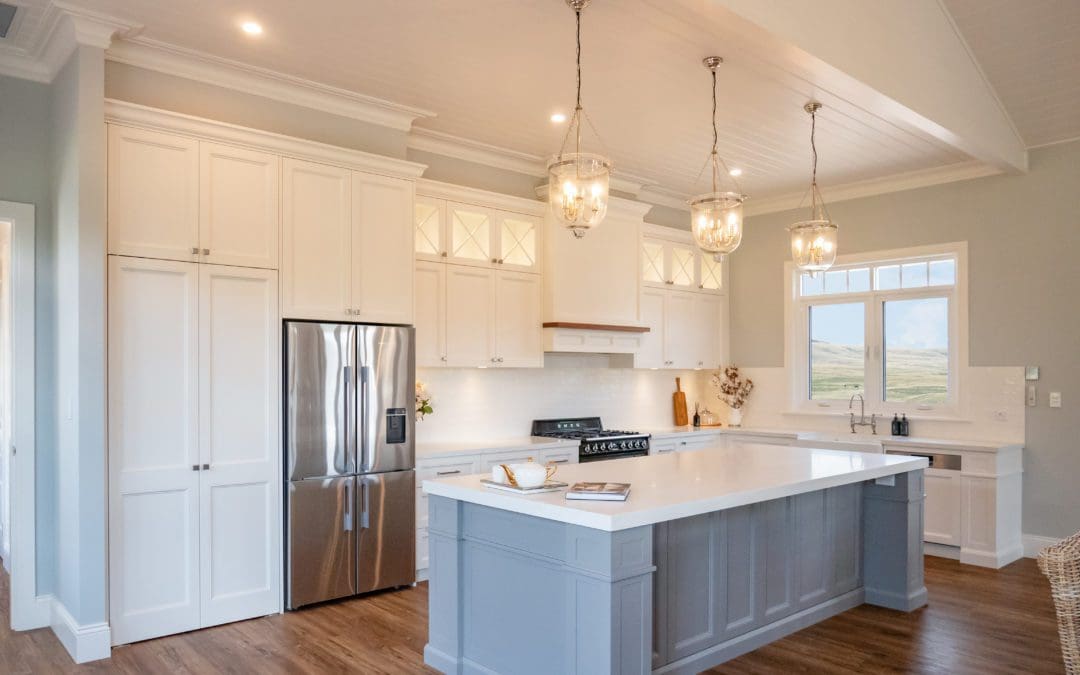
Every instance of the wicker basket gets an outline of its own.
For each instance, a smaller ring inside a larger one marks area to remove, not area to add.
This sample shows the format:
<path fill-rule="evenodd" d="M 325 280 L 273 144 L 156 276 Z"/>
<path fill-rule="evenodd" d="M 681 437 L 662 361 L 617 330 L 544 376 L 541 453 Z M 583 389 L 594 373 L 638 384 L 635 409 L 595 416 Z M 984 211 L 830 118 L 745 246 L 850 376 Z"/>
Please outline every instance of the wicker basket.
<path fill-rule="evenodd" d="M 1049 579 L 1057 616 L 1063 658 L 1068 675 L 1080 675 L 1080 531 L 1055 546 L 1048 547 L 1039 553 L 1038 560 L 1039 568 Z"/>

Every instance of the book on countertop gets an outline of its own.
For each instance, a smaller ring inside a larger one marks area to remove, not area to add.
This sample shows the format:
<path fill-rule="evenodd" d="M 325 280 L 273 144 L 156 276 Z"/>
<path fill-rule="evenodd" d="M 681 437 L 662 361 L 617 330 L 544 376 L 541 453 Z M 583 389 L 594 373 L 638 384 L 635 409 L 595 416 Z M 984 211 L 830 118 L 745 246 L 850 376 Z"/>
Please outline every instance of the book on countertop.
<path fill-rule="evenodd" d="M 627 483 L 595 482 L 580 482 L 573 485 L 566 494 L 566 499 L 581 500 L 624 501 L 628 498 L 631 485 Z"/>
<path fill-rule="evenodd" d="M 481 482 L 484 486 L 517 494 L 527 495 L 552 492 L 557 491 L 568 486 L 568 483 L 549 480 L 537 487 L 525 488 L 497 482 L 487 479 L 482 479 Z"/>

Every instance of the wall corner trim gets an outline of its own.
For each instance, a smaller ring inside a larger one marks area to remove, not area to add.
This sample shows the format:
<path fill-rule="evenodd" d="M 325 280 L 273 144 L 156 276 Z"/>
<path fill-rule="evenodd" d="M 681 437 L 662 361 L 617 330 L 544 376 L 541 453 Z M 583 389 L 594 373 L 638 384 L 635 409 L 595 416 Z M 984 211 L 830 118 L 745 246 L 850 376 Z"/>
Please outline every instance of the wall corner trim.
<path fill-rule="evenodd" d="M 51 628 L 75 662 L 79 664 L 111 657 L 111 631 L 107 622 L 80 625 L 61 602 L 53 596 L 52 601 L 52 611 Z"/>
<path fill-rule="evenodd" d="M 115 42 L 106 53 L 107 60 L 193 80 L 322 111 L 401 131 L 408 131 L 416 119 L 435 117 L 435 112 L 357 93 L 325 84 L 141 37 Z"/>

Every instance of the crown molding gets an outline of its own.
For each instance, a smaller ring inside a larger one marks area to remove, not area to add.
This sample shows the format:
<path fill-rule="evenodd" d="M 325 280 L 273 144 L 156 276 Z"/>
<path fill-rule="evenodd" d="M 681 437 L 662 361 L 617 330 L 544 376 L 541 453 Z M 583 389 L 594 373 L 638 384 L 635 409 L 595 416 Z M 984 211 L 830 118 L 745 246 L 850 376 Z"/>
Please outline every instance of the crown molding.
<path fill-rule="evenodd" d="M 434 117 L 435 113 L 424 109 L 404 105 L 293 76 L 149 39 L 137 37 L 116 42 L 107 51 L 106 58 L 111 61 L 210 84 L 221 87 L 334 114 L 401 131 L 408 131 L 416 119 Z"/>
<path fill-rule="evenodd" d="M 933 168 L 914 171 L 883 177 L 833 186 L 827 192 L 826 201 L 832 203 L 938 185 L 996 175 L 1004 173 L 1003 169 L 975 160 Z M 745 215 L 750 216 L 786 211 L 798 208 L 803 204 L 806 194 L 805 190 L 798 193 L 792 193 L 748 202 L 744 208 Z"/>
<path fill-rule="evenodd" d="M 113 16 L 69 4 L 60 0 L 52 0 L 46 7 L 32 34 L 24 42 L 24 46 L 4 45 L 0 51 L 0 74 L 46 83 L 50 83 L 79 45 L 106 50 L 117 36 L 133 36 L 142 30 L 142 26 Z M 30 28 L 19 25 L 19 31 Z"/>
<path fill-rule="evenodd" d="M 411 179 L 417 178 L 427 169 L 426 165 L 409 161 L 297 138 L 111 99 L 105 99 L 106 122 L 167 132 L 216 141 L 257 150 L 274 152 L 286 157 L 335 165 L 388 176 Z"/>
<path fill-rule="evenodd" d="M 656 185 L 647 185 L 642 187 L 637 196 L 643 201 L 653 204 L 683 211 L 689 211 L 689 204 L 690 196 L 685 194 Z"/>
<path fill-rule="evenodd" d="M 548 208 L 546 202 L 469 187 L 426 179 L 419 179 L 416 183 L 416 195 L 495 208 L 542 217 Z"/>
<path fill-rule="evenodd" d="M 412 129 L 407 138 L 406 145 L 411 149 L 435 154 L 537 177 L 546 176 L 546 165 L 541 157 L 496 146 L 432 130 L 417 127 Z"/>

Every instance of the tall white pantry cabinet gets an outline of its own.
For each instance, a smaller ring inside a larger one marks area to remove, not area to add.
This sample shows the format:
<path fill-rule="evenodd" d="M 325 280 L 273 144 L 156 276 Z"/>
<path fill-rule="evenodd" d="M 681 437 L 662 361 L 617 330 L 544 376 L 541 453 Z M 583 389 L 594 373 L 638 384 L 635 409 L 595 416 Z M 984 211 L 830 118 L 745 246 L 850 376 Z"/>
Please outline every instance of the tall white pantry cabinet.
<path fill-rule="evenodd" d="M 132 109 L 112 101 L 108 132 L 108 397 L 110 623 L 114 645 L 280 612 L 282 596 L 281 341 L 283 318 L 411 324 L 413 308 L 413 181 L 421 166 L 148 109 Z M 369 165 L 390 175 L 355 170 Z"/>

